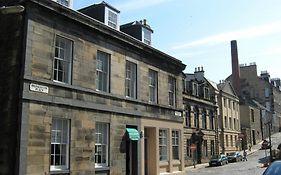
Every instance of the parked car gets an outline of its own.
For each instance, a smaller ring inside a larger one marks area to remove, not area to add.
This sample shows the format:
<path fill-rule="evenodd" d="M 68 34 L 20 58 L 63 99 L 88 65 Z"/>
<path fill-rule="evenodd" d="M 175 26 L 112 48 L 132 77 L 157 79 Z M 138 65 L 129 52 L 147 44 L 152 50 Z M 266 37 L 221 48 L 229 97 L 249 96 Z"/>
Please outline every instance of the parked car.
<path fill-rule="evenodd" d="M 228 164 L 228 160 L 226 156 L 223 154 L 219 154 L 221 155 L 217 155 L 213 156 L 209 162 L 209 166 L 212 166 L 221 165 L 219 166 L 223 165 Z"/>
<path fill-rule="evenodd" d="M 277 160 L 278 161 L 274 161 L 264 172 L 263 175 L 280 175 L 281 173 L 281 161 Z"/>
<path fill-rule="evenodd" d="M 242 161 L 242 155 L 238 152 L 232 152 L 234 153 L 229 153 L 227 157 L 228 158 L 228 162 L 237 162 Z"/>
<path fill-rule="evenodd" d="M 271 147 L 270 143 L 266 140 L 263 140 L 263 144 L 262 142 L 260 150 L 270 149 Z"/>

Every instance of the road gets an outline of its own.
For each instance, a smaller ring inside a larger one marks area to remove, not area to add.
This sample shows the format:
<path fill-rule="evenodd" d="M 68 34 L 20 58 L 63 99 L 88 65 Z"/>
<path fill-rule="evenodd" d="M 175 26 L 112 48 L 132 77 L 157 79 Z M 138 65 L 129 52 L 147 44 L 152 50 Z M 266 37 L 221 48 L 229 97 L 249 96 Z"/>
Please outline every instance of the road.
<path fill-rule="evenodd" d="M 209 167 L 208 164 L 196 165 L 197 167 L 196 168 L 190 167 L 186 168 L 186 174 L 189 175 L 241 175 L 261 175 L 265 169 L 262 165 L 270 158 L 265 156 L 265 151 L 263 150 L 258 150 L 260 147 L 259 143 L 258 145 L 253 146 L 252 150 L 253 151 L 249 152 L 248 161 L 242 162 L 232 163 L 226 164 L 228 165 L 213 167 Z M 277 133 L 272 136 L 272 141 L 273 149 L 276 149 L 277 145 L 281 142 L 281 133 Z M 269 155 L 269 150 L 267 150 L 266 154 Z"/>

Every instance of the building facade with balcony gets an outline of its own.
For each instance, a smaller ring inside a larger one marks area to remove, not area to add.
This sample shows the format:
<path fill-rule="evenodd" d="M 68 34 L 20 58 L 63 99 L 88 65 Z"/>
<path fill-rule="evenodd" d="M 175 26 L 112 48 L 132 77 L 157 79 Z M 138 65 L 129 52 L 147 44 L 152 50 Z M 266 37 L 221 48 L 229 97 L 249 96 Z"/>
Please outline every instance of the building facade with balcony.
<path fill-rule="evenodd" d="M 208 162 L 211 156 L 218 154 L 218 146 L 219 142 L 218 137 L 218 125 L 217 121 L 218 109 L 217 99 L 218 93 L 217 85 L 211 81 L 205 78 L 203 68 L 198 67 L 193 74 L 185 74 L 185 77 L 183 81 L 183 93 L 184 115 L 184 137 L 185 163 L 187 165 L 193 165 L 193 158 L 198 163 Z M 192 151 L 191 145 L 196 146 L 196 150 Z"/>
<path fill-rule="evenodd" d="M 7 45 L 1 45 L 1 50 L 11 50 L 4 54 L 3 61 L 6 65 L 1 70 L 7 81 L 1 84 L 1 104 L 6 107 L 1 110 L 1 124 L 3 128 L 0 132 L 3 139 L 0 144 L 1 160 L 7 160 L 0 163 L 0 174 L 82 174 L 139 175 L 164 173 L 169 174 L 183 174 L 184 168 L 183 144 L 182 93 L 182 72 L 185 66 L 182 62 L 114 28 L 107 23 L 100 22 L 86 15 L 48 0 L 27 0 L 21 3 L 26 9 L 16 21 L 11 16 L 7 16 L 5 25 L 0 33 Z M 8 26 L 16 27 L 9 30 Z M 15 35 L 16 39 L 9 37 Z"/>

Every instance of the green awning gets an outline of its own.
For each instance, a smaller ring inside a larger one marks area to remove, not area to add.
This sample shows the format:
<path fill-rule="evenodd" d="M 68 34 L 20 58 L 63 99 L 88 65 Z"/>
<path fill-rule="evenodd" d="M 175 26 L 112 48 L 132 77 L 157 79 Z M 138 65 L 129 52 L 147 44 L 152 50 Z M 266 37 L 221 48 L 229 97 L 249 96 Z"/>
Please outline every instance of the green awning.
<path fill-rule="evenodd" d="M 139 140 L 140 138 L 140 134 L 137 129 L 131 128 L 126 128 L 126 130 L 128 134 L 129 139 L 135 141 Z"/>

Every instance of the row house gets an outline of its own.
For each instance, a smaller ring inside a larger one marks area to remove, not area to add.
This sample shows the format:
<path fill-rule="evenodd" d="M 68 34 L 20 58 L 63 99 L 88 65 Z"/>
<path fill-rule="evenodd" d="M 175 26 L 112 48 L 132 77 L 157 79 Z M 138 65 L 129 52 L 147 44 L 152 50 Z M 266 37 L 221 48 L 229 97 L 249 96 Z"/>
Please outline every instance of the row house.
<path fill-rule="evenodd" d="M 185 74 L 185 77 L 183 81 L 183 95 L 184 117 L 184 145 L 186 165 L 191 165 L 194 159 L 198 163 L 208 162 L 211 156 L 218 154 L 218 125 L 217 120 L 218 112 L 218 105 L 217 100 L 218 92 L 217 85 L 213 82 L 205 78 L 203 68 L 198 67 L 195 70 L 194 74 Z M 195 146 L 196 150 L 191 150 L 191 145 Z"/>
<path fill-rule="evenodd" d="M 24 13 L 5 16 L 0 30 L 1 40 L 6 45 L 1 45 L 2 57 L 1 75 L 5 77 L 0 87 L 1 93 L 1 126 L 0 159 L 5 161 L 0 161 L 0 174 L 95 174 L 110 175 L 183 174 L 184 170 L 184 151 L 183 142 L 193 129 L 204 128 L 204 135 L 205 155 L 213 154 L 212 150 L 215 138 L 214 127 L 215 110 L 218 106 L 214 105 L 212 93 L 205 94 L 206 98 L 202 106 L 193 106 L 187 102 L 188 109 L 197 110 L 196 124 L 187 127 L 189 134 L 183 129 L 182 82 L 185 65 L 177 59 L 165 53 L 150 46 L 152 31 L 146 23 L 138 23 L 138 30 L 147 31 L 144 41 L 119 29 L 119 11 L 105 2 L 76 11 L 52 1 L 48 0 L 27 0 L 20 3 L 25 7 Z M 204 120 L 199 120 L 204 115 Z"/>
<path fill-rule="evenodd" d="M 218 85 L 219 95 L 218 100 L 219 110 L 219 114 L 218 119 L 220 131 L 220 149 L 222 153 L 226 154 L 237 151 L 241 149 L 241 142 L 239 137 L 240 131 L 241 133 L 240 126 L 240 116 L 239 103 L 239 99 L 234 90 L 230 82 L 228 81 L 221 81 Z"/>

